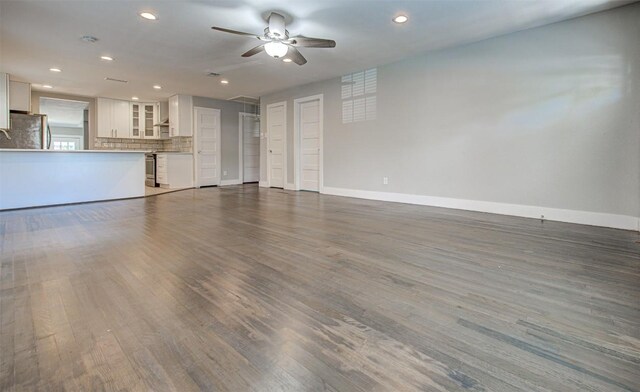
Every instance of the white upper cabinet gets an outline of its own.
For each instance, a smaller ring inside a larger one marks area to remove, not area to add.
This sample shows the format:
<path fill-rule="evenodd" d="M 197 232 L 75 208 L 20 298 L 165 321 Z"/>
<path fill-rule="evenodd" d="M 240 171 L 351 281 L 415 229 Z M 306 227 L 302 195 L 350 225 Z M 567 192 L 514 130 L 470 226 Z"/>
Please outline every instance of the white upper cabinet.
<path fill-rule="evenodd" d="M 156 139 L 160 137 L 159 127 L 153 125 L 158 122 L 159 103 L 147 103 L 131 102 L 131 138 L 135 138 Z"/>
<path fill-rule="evenodd" d="M 97 136 L 108 138 L 131 138 L 131 114 L 130 103 L 126 101 L 102 98 L 97 98 L 97 119 L 98 127 Z"/>
<path fill-rule="evenodd" d="M 169 134 L 171 137 L 182 136 L 192 136 L 193 104 L 192 96 L 180 95 L 175 95 L 169 98 Z"/>
<path fill-rule="evenodd" d="M 29 83 L 14 81 L 10 81 L 9 91 L 10 97 L 9 101 L 10 103 L 10 110 L 20 111 L 25 112 L 31 112 L 31 84 Z"/>

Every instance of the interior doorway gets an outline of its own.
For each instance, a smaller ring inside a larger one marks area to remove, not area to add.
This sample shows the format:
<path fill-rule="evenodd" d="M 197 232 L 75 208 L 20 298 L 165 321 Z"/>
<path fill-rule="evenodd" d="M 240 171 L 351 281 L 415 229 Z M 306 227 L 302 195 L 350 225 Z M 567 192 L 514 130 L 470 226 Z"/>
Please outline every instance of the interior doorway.
<path fill-rule="evenodd" d="M 89 103 L 87 102 L 47 97 L 40 97 L 40 114 L 45 114 L 51 131 L 51 140 L 50 149 L 55 150 L 83 150 L 89 148 L 89 136 L 88 115 Z"/>
<path fill-rule="evenodd" d="M 304 190 L 317 192 L 321 192 L 323 187 L 323 95 L 321 94 L 294 100 L 294 186 L 296 190 Z"/>
<path fill-rule="evenodd" d="M 286 106 L 286 101 L 272 104 L 267 106 L 267 148 L 268 152 L 267 161 L 267 175 L 269 187 L 284 188 L 286 173 Z"/>
<path fill-rule="evenodd" d="M 194 157 L 195 165 L 195 186 L 198 187 L 220 185 L 221 149 L 220 143 L 221 123 L 220 110 L 195 106 L 194 111 L 195 124 L 194 131 L 195 141 L 194 139 L 195 152 Z"/>
<path fill-rule="evenodd" d="M 239 115 L 239 157 L 240 179 L 241 183 L 253 183 L 259 181 L 260 171 L 260 116 L 252 113 L 240 112 Z"/>

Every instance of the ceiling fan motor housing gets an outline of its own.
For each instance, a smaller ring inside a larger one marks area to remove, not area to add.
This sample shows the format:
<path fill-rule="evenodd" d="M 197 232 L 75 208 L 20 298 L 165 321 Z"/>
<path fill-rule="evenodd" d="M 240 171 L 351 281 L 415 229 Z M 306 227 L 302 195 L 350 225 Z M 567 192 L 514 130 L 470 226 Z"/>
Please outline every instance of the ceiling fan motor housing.
<path fill-rule="evenodd" d="M 285 20 L 284 16 L 274 12 L 270 14 L 269 19 L 268 33 L 267 34 L 270 38 L 279 40 L 286 39 L 287 35 L 285 24 Z"/>

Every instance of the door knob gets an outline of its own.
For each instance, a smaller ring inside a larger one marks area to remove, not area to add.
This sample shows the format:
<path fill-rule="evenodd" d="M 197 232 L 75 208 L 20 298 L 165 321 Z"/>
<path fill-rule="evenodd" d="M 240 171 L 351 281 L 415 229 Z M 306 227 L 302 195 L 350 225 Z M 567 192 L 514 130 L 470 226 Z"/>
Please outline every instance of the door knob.
<path fill-rule="evenodd" d="M 270 153 L 272 153 L 272 150 L 269 150 Z"/>

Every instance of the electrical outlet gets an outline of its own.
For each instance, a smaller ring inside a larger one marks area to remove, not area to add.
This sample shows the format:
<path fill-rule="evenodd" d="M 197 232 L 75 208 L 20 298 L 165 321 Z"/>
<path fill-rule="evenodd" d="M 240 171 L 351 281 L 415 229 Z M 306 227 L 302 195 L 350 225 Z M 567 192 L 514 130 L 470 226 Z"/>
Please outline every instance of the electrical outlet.
<path fill-rule="evenodd" d="M 227 171 L 225 171 L 227 170 L 223 171 L 223 176 L 226 176 L 227 175 Z"/>
<path fill-rule="evenodd" d="M 383 185 L 388 185 L 388 177 L 383 177 Z"/>

